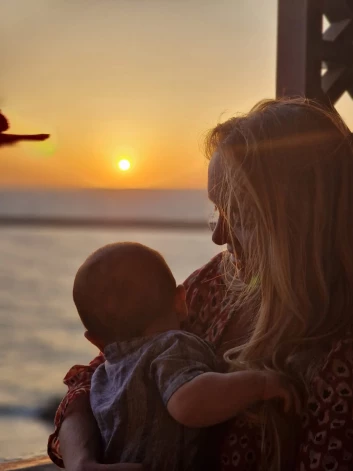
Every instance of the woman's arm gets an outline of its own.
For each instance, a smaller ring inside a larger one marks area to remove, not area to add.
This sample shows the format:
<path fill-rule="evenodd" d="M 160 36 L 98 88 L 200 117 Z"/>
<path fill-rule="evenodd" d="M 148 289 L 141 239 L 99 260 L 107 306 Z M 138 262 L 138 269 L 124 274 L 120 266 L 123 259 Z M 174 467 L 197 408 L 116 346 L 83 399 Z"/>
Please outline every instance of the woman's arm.
<path fill-rule="evenodd" d="M 99 464 L 102 454 L 100 434 L 91 410 L 89 397 L 91 378 L 94 371 L 104 361 L 104 357 L 101 353 L 87 366 L 78 365 L 71 368 L 65 377 L 64 382 L 68 387 L 68 392 L 59 406 L 55 419 L 55 432 L 49 437 L 48 446 L 48 455 L 57 466 L 65 467 L 66 471 L 143 471 L 143 466 L 139 464 Z"/>
<path fill-rule="evenodd" d="M 77 365 L 71 368 L 64 379 L 64 384 L 68 386 L 68 391 L 60 404 L 55 416 L 55 428 L 54 433 L 50 435 L 48 443 L 48 454 L 52 461 L 58 466 L 62 468 L 64 467 L 63 453 L 65 453 L 65 468 L 75 468 L 70 462 L 71 458 L 70 450 L 74 449 L 69 444 L 76 438 L 71 438 L 71 429 L 74 428 L 78 440 L 82 443 L 89 440 L 85 433 L 93 434 L 95 423 L 89 405 L 89 398 L 91 378 L 97 367 L 104 362 L 104 357 L 101 353 L 87 366 Z M 77 448 L 72 455 L 72 459 L 76 460 Z M 97 453 L 94 446 L 92 452 Z M 81 428 L 81 418 L 84 425 Z"/>
<path fill-rule="evenodd" d="M 65 418 L 59 432 L 59 436 L 61 447 L 61 452 L 66 471 L 142 471 L 144 467 L 140 464 L 128 463 L 120 463 L 107 465 L 99 463 L 102 452 L 100 434 L 90 407 L 89 395 L 85 395 L 78 398 L 67 407 Z"/>
<path fill-rule="evenodd" d="M 101 440 L 98 428 L 90 407 L 89 394 L 79 396 L 75 401 L 68 405 L 59 433 L 60 447 L 62 458 L 66 471 L 73 471 L 86 470 L 92 463 L 96 463 L 100 460 L 101 454 Z"/>

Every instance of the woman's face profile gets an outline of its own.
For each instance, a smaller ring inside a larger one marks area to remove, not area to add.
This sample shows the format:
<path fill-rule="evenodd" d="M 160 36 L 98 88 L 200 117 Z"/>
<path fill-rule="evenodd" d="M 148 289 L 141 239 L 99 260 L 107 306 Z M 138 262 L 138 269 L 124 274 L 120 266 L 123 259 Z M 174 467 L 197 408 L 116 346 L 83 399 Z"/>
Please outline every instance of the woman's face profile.
<path fill-rule="evenodd" d="M 241 260 L 243 252 L 242 246 L 243 238 L 243 232 L 239 222 L 239 218 L 236 217 L 236 210 L 232 211 L 232 235 L 231 237 L 228 220 L 225 216 L 226 212 L 226 208 L 222 208 L 221 199 L 221 190 L 224 185 L 225 179 L 221 159 L 218 153 L 214 153 L 210 161 L 208 171 L 208 196 L 211 202 L 214 203 L 217 215 L 217 219 L 212 225 L 212 240 L 217 245 L 227 245 L 227 249 L 234 263 L 237 261 Z"/>

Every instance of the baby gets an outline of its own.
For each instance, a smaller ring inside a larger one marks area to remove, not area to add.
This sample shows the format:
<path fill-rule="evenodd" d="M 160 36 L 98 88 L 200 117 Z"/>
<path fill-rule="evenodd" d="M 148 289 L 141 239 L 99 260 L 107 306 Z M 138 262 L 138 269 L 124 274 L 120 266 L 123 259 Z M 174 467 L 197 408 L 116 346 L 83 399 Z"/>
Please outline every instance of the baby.
<path fill-rule="evenodd" d="M 219 374 L 215 354 L 211 345 L 193 334 L 180 330 L 181 323 L 187 316 L 184 286 L 177 286 L 172 273 L 162 256 L 157 252 L 141 244 L 127 242 L 112 244 L 101 248 L 92 254 L 79 269 L 74 282 L 73 295 L 78 312 L 86 330 L 85 337 L 104 352 L 106 360 L 94 373 L 91 385 L 91 406 L 103 439 L 104 463 L 143 463 L 149 471 L 193 471 L 198 468 L 199 450 L 205 428 L 228 420 L 256 402 L 277 398 L 283 399 L 286 411 L 292 407 L 292 394 L 273 373 L 249 371 Z"/>

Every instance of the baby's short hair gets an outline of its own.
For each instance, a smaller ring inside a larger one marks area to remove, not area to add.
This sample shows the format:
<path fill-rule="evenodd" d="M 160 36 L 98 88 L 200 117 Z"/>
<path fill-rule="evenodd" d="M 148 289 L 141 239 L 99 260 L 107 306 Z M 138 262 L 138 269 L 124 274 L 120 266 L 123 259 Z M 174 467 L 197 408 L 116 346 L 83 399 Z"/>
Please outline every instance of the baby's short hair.
<path fill-rule="evenodd" d="M 91 254 L 78 271 L 76 275 L 73 290 L 73 297 L 80 317 L 86 329 L 106 341 L 114 341 L 120 338 L 129 338 L 141 335 L 146 328 L 158 318 L 169 313 L 173 307 L 176 289 L 176 282 L 172 273 L 165 260 L 158 252 L 139 243 L 127 242 L 121 242 L 104 246 Z"/>

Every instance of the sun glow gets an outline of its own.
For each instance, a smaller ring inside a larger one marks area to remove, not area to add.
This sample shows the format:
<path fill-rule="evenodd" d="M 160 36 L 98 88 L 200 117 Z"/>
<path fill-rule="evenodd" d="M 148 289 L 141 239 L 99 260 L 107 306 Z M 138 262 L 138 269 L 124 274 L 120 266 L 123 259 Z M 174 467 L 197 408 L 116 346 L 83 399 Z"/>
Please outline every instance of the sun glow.
<path fill-rule="evenodd" d="M 131 165 L 130 161 L 126 158 L 123 158 L 119 159 L 117 164 L 119 169 L 122 171 L 128 171 L 130 169 Z"/>

